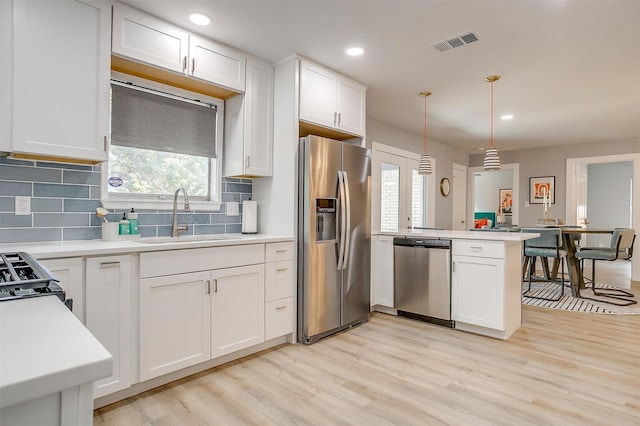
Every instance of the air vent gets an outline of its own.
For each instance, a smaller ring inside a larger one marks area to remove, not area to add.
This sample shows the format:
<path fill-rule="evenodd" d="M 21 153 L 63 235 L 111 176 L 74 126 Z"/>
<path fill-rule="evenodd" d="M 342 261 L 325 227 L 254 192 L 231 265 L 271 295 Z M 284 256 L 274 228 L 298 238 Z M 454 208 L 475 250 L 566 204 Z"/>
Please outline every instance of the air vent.
<path fill-rule="evenodd" d="M 437 51 L 442 52 L 463 46 L 477 41 L 482 39 L 477 31 L 472 30 L 446 39 L 432 44 L 432 45 Z"/>

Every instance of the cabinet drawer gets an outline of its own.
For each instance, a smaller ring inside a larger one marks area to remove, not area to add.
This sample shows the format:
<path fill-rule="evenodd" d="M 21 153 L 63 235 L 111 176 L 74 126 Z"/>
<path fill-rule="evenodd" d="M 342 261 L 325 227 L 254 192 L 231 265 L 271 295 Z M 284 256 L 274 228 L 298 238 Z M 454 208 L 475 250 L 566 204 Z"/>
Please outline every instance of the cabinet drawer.
<path fill-rule="evenodd" d="M 295 272 L 295 265 L 293 260 L 288 260 L 286 261 L 266 263 L 265 265 L 266 273 L 266 300 L 270 301 L 292 296 L 294 295 Z"/>
<path fill-rule="evenodd" d="M 291 242 L 273 243 L 267 243 L 265 251 L 266 251 L 266 262 L 273 262 L 285 260 L 289 260 L 294 259 L 295 244 L 292 240 Z"/>
<path fill-rule="evenodd" d="M 265 304 L 265 340 L 267 340 L 294 332 L 294 298 L 292 297 L 272 301 Z"/>
<path fill-rule="evenodd" d="M 240 245 L 182 250 L 173 250 L 144 253 L 140 253 L 140 277 L 143 278 L 201 271 L 264 263 L 264 244 L 250 244 L 248 245 Z"/>
<path fill-rule="evenodd" d="M 453 240 L 452 245 L 452 254 L 455 255 L 474 256 L 479 257 L 500 258 L 504 258 L 504 243 L 497 241 L 460 240 Z"/>

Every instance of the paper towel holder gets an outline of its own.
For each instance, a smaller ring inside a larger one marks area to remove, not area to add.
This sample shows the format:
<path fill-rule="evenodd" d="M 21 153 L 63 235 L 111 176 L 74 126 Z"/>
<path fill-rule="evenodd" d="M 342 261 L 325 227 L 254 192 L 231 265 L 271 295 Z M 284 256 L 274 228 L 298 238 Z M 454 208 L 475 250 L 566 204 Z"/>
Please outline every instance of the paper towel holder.
<path fill-rule="evenodd" d="M 243 201 L 242 222 L 242 234 L 257 234 L 257 201 L 246 200 L 248 201 Z"/>

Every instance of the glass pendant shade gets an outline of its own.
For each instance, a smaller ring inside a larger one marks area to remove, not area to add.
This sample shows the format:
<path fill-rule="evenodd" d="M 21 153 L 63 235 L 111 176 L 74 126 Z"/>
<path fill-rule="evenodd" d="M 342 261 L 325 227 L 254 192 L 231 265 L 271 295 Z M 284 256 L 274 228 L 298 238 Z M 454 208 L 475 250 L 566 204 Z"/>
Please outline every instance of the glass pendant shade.
<path fill-rule="evenodd" d="M 419 161 L 418 168 L 418 174 L 421 175 L 431 175 L 433 171 L 432 169 L 432 165 L 430 155 L 426 154 L 422 154 Z"/>
<path fill-rule="evenodd" d="M 501 170 L 501 164 L 500 159 L 498 155 L 497 148 L 491 147 L 486 149 L 483 167 L 485 171 Z"/>

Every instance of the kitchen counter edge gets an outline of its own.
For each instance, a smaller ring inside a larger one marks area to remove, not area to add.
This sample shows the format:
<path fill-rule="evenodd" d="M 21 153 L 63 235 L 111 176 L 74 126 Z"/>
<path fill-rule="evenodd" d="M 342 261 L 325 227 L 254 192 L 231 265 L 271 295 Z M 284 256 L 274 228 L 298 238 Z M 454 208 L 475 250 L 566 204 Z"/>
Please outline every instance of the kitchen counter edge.
<path fill-rule="evenodd" d="M 472 231 L 442 230 L 423 230 L 405 229 L 398 231 L 379 231 L 371 234 L 374 235 L 424 238 L 458 239 L 473 240 L 502 241 L 522 241 L 535 238 L 540 235 L 536 233 L 504 232 Z"/>
<path fill-rule="evenodd" d="M 13 243 L 0 245 L 0 252 L 26 252 L 38 259 L 48 259 L 123 254 L 197 248 L 257 244 L 294 241 L 294 236 L 254 235 L 240 235 L 233 234 L 231 238 L 218 240 L 186 240 L 180 241 L 178 236 L 177 242 L 167 242 L 159 244 L 151 244 L 140 242 L 143 238 L 136 240 L 118 240 L 114 241 L 92 240 L 44 242 Z"/>

